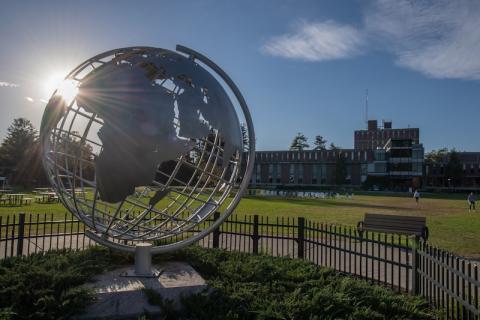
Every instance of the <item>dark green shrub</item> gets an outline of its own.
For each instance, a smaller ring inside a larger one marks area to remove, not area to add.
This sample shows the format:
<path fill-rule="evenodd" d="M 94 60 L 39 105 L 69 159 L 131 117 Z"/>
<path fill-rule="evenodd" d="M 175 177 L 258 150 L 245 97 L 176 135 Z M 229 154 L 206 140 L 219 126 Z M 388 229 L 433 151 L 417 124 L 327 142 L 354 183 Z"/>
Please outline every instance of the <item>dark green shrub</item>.
<path fill-rule="evenodd" d="M 93 295 L 87 289 L 79 287 L 97 274 L 105 271 L 115 265 L 127 263 L 130 259 L 127 255 L 115 254 L 104 248 L 96 247 L 85 251 L 79 252 L 66 251 L 48 252 L 44 254 L 35 254 L 28 257 L 16 257 L 7 259 L 0 262 L 0 319 L 65 319 L 78 312 L 93 300 Z"/>
<path fill-rule="evenodd" d="M 395 293 L 388 289 L 342 275 L 330 269 L 317 267 L 309 262 L 298 260 L 227 252 L 220 250 L 208 250 L 195 247 L 191 247 L 177 253 L 175 258 L 187 261 L 206 278 L 211 287 L 210 291 L 183 299 L 184 308 L 176 317 L 190 319 L 433 319 L 437 314 L 431 310 L 423 299 Z"/>
<path fill-rule="evenodd" d="M 172 254 L 155 257 L 154 261 L 160 262 L 171 259 L 187 261 L 208 281 L 210 288 L 202 293 L 182 299 L 183 310 L 175 310 L 172 303 L 163 299 L 149 290 L 145 291 L 150 302 L 162 306 L 165 312 L 160 319 L 431 319 L 437 316 L 422 299 L 395 293 L 387 289 L 345 276 L 326 268 L 319 268 L 310 263 L 300 260 L 254 255 L 191 247 Z M 61 251 L 4 260 L 0 262 L 0 319 L 66 319 L 79 312 L 94 299 L 92 294 L 81 286 L 95 275 L 120 266 L 134 263 L 131 255 L 119 254 L 99 246 L 82 252 Z"/>

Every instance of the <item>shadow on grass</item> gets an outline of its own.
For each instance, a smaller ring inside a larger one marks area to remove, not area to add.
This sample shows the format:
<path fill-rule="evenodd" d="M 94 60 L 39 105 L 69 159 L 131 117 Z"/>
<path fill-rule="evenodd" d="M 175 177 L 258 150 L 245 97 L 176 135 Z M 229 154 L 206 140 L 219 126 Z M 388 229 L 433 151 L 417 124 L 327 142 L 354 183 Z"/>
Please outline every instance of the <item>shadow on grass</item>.
<path fill-rule="evenodd" d="M 255 200 L 260 200 L 265 202 L 278 203 L 293 203 L 297 205 L 302 205 L 324 207 L 330 206 L 333 207 L 349 207 L 368 208 L 372 209 L 395 210 L 407 210 L 403 207 L 374 204 L 368 204 L 356 202 L 354 200 L 344 201 L 341 202 L 327 199 L 302 199 L 288 198 L 284 199 L 263 197 L 248 197 L 248 199 Z"/>

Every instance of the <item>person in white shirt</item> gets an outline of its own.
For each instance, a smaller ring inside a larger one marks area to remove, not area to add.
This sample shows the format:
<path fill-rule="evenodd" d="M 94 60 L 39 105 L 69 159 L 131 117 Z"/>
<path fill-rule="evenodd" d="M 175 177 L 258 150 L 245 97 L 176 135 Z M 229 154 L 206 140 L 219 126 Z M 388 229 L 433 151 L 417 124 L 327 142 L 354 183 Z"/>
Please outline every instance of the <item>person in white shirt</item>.
<path fill-rule="evenodd" d="M 415 190 L 413 197 L 414 197 L 417 204 L 419 203 L 420 194 L 418 190 Z"/>

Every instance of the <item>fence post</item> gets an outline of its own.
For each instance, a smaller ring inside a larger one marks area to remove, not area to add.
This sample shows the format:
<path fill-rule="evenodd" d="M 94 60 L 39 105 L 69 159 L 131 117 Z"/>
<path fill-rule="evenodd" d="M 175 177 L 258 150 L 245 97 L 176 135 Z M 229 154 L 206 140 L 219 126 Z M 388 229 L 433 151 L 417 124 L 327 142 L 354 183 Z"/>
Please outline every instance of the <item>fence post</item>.
<path fill-rule="evenodd" d="M 220 226 L 216 228 L 215 228 L 213 232 L 213 248 L 219 248 L 219 243 L 220 233 L 220 229 L 219 231 Z M 215 221 L 219 219 L 220 215 L 220 212 L 216 211 L 215 213 L 214 211 L 214 215 L 213 217 Z"/>
<path fill-rule="evenodd" d="M 411 294 L 415 295 L 419 295 L 420 283 L 420 275 L 418 271 L 420 259 L 420 256 L 418 252 L 420 242 L 418 237 L 415 237 L 415 241 L 413 242 L 412 251 L 412 260 L 411 258 L 412 264 L 412 281 Z"/>
<path fill-rule="evenodd" d="M 24 228 L 25 230 L 25 213 L 21 213 L 19 214 L 18 227 L 18 233 L 16 256 L 21 256 L 23 252 Z M 13 246 L 13 241 L 12 244 Z"/>
<path fill-rule="evenodd" d="M 305 228 L 304 230 L 305 224 L 305 218 L 301 217 L 299 217 L 298 220 L 298 235 L 297 240 L 298 246 L 298 250 L 297 254 L 299 259 L 303 259 L 304 257 L 304 240 Z"/>
<path fill-rule="evenodd" d="M 254 215 L 253 233 L 252 237 L 253 241 L 253 254 L 258 254 L 259 244 L 259 217 L 258 215 Z"/>

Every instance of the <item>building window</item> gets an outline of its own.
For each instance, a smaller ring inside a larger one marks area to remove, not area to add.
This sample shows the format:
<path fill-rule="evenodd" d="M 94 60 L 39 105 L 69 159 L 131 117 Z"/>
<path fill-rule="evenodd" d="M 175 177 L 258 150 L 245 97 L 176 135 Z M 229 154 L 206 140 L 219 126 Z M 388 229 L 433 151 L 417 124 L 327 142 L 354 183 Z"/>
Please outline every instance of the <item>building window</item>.
<path fill-rule="evenodd" d="M 256 183 L 260 183 L 261 175 L 261 168 L 260 164 L 257 164 L 256 167 L 255 179 Z"/>
<path fill-rule="evenodd" d="M 288 182 L 292 184 L 295 183 L 295 166 L 294 164 L 290 164 L 289 167 L 289 180 Z"/>
<path fill-rule="evenodd" d="M 303 182 L 303 164 L 297 164 L 297 182 L 300 184 L 304 183 Z"/>

